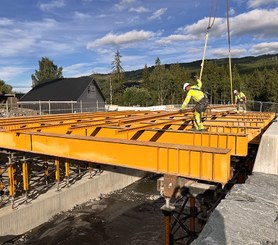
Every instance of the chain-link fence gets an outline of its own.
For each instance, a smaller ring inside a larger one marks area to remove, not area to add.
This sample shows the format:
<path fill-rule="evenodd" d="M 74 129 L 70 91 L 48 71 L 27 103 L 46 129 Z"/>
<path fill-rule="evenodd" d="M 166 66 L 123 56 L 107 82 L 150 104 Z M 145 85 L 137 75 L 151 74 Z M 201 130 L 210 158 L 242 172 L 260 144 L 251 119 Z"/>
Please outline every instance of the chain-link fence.
<path fill-rule="evenodd" d="M 172 110 L 179 109 L 181 105 L 170 105 L 147 107 L 129 107 L 109 106 L 105 104 L 105 102 L 89 102 L 61 101 L 35 101 L 33 102 L 19 102 L 14 104 L 4 103 L 0 104 L 0 117 L 23 116 L 37 115 L 54 114 L 71 113 L 90 112 L 94 112 L 112 110 L 150 110 Z M 247 100 L 247 111 L 273 112 L 278 113 L 278 103 L 269 102 L 253 101 Z"/>
<path fill-rule="evenodd" d="M 247 101 L 247 110 L 252 111 L 269 112 L 273 112 L 278 113 L 278 103 L 270 102 L 252 101 Z"/>
<path fill-rule="evenodd" d="M 97 101 L 93 103 L 94 102 L 85 102 L 79 101 L 81 102 L 69 101 L 36 101 L 32 102 L 20 102 L 11 104 L 7 103 L 3 104 L 0 104 L 0 117 L 22 116 L 39 115 L 52 114 L 75 113 L 85 112 L 89 112 L 106 111 L 105 106 L 106 106 L 105 102 L 101 102 Z"/>

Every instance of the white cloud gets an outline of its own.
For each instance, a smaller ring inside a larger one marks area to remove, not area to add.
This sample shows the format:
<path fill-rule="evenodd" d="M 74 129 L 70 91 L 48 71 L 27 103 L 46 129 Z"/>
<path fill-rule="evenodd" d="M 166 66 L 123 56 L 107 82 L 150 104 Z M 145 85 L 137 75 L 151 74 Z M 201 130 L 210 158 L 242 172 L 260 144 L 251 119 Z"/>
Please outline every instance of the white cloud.
<path fill-rule="evenodd" d="M 249 0 L 247 4 L 248 7 L 251 8 L 257 8 L 263 5 L 273 4 L 271 3 L 277 4 L 277 0 Z"/>
<path fill-rule="evenodd" d="M 39 8 L 43 11 L 49 11 L 55 8 L 60 8 L 65 6 L 66 5 L 64 1 L 65 0 L 54 0 L 48 3 L 43 3 L 39 4 Z"/>
<path fill-rule="evenodd" d="M 0 26 L 8 26 L 13 24 L 15 22 L 13 20 L 6 18 L 0 18 Z"/>
<path fill-rule="evenodd" d="M 143 13 L 150 12 L 150 10 L 142 6 L 141 7 L 131 8 L 130 7 L 129 12 L 135 12 L 140 14 Z"/>
<path fill-rule="evenodd" d="M 205 18 L 198 21 L 198 22 L 191 25 L 188 25 L 183 28 L 184 29 L 179 29 L 178 31 L 190 36 L 192 39 L 193 40 L 199 38 L 203 38 L 206 32 L 209 20 L 208 18 Z M 217 37 L 221 36 L 221 35 L 225 34 L 226 28 L 226 24 L 225 19 L 221 18 L 216 18 L 213 26 L 211 30 L 210 31 L 210 36 Z"/>
<path fill-rule="evenodd" d="M 238 36 L 242 36 L 248 34 L 252 34 L 257 37 L 265 38 L 270 37 L 277 37 L 278 23 L 278 8 L 274 8 L 276 9 L 265 10 L 267 9 L 259 9 L 253 10 L 249 12 L 241 14 L 231 19 L 231 28 L 232 34 Z"/>
<path fill-rule="evenodd" d="M 211 52 L 213 55 L 219 58 L 220 57 L 228 57 L 228 49 L 226 48 L 215 48 L 217 49 L 213 49 Z M 234 48 L 236 49 L 231 49 L 231 56 L 234 57 L 238 57 L 246 54 L 247 52 L 247 50 L 242 48 Z"/>
<path fill-rule="evenodd" d="M 230 18 L 230 23 L 231 37 L 238 36 L 252 35 L 257 38 L 262 38 L 277 37 L 278 23 L 278 8 L 268 10 L 266 9 L 261 9 L 253 10 L 249 12 L 238 15 L 234 17 Z M 184 37 L 177 35 L 172 35 L 161 40 L 161 43 L 166 42 L 164 43 L 183 40 L 192 40 L 204 37 L 208 23 L 208 17 L 200 20 L 193 24 L 177 29 L 177 34 L 185 35 Z M 210 37 L 217 38 L 223 36 L 224 38 L 227 34 L 226 18 L 216 18 L 213 26 L 210 32 Z"/>
<path fill-rule="evenodd" d="M 14 66 L 4 66 L 6 67 L 1 66 L 0 69 L 1 78 L 0 79 L 5 80 L 3 81 L 8 81 L 20 75 L 29 70 L 30 69 Z"/>
<path fill-rule="evenodd" d="M 168 37 L 162 38 L 161 39 L 156 41 L 158 44 L 166 45 L 169 44 L 173 42 L 178 42 L 190 40 L 194 39 L 194 36 L 188 35 L 176 34 L 174 34 L 169 36 Z"/>
<path fill-rule="evenodd" d="M 124 33 L 124 34 L 117 35 L 112 33 L 109 33 L 103 37 L 87 44 L 87 49 L 92 49 L 99 46 L 104 45 L 119 45 L 123 44 L 134 43 L 146 40 L 154 36 L 154 34 L 153 32 L 145 31 L 141 30 L 141 31 L 132 30 L 132 31 Z"/>
<path fill-rule="evenodd" d="M 229 8 L 229 16 L 234 16 L 235 14 L 235 9 L 233 8 Z"/>
<path fill-rule="evenodd" d="M 153 20 L 156 19 L 160 19 L 163 14 L 167 11 L 167 8 L 162 8 L 158 10 L 153 13 L 152 16 L 147 19 Z"/>
<path fill-rule="evenodd" d="M 42 50 L 50 50 L 57 46 L 55 45 L 47 46 L 43 46 L 39 47 L 41 43 L 41 40 L 45 33 L 51 33 L 57 26 L 57 22 L 51 19 L 45 19 L 40 22 L 17 22 L 13 21 L 13 25 L 9 26 L 0 29 L 0 37 L 1 35 L 0 44 L 1 48 L 0 57 L 16 56 L 17 55 L 26 56 L 26 55 L 34 52 L 38 48 Z M 51 35 L 48 34 L 48 38 L 51 38 Z"/>
<path fill-rule="evenodd" d="M 262 43 L 256 44 L 252 46 L 251 51 L 250 49 L 251 54 L 255 55 L 270 54 L 277 54 L 278 52 L 278 42 L 264 42 Z"/>
<path fill-rule="evenodd" d="M 122 10 L 126 9 L 130 7 L 138 1 L 136 0 L 123 0 L 121 1 L 117 4 L 114 5 L 116 8 L 117 9 L 121 11 Z"/>
<path fill-rule="evenodd" d="M 64 67 L 63 68 L 63 73 L 64 77 L 78 77 L 86 75 L 90 75 L 92 73 L 92 69 L 93 67 L 91 63 L 78 63 L 80 64 L 75 64 L 70 66 Z"/>
<path fill-rule="evenodd" d="M 74 18 L 79 19 L 87 19 L 92 17 L 90 14 L 78 12 L 79 11 L 75 11 L 74 14 Z"/>
<path fill-rule="evenodd" d="M 25 54 L 30 53 L 32 49 L 28 50 L 28 48 L 33 47 L 36 43 L 35 38 L 29 37 L 24 36 L 20 35 L 22 37 L 19 43 L 18 39 L 2 40 L 0 41 L 0 45 L 2 48 L 1 47 L 0 57 L 9 57 L 17 55 L 21 52 L 25 52 Z"/>

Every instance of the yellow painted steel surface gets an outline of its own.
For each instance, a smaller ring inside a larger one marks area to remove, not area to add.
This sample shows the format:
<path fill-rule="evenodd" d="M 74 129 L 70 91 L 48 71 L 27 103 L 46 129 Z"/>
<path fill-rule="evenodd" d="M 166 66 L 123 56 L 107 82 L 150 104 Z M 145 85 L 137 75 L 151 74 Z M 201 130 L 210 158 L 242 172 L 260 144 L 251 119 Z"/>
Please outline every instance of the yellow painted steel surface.
<path fill-rule="evenodd" d="M 230 177 L 230 150 L 218 148 L 190 146 L 175 144 L 136 141 L 93 137 L 89 138 L 85 136 L 61 135 L 50 133 L 14 133 L 0 132 L 0 137 L 2 148 L 15 149 L 26 152 L 31 152 L 41 154 L 47 154 L 51 156 L 94 162 L 133 168 L 143 170 L 160 173 L 165 173 L 217 182 L 226 183 Z M 1 140 L 6 138 L 5 142 Z"/>
<path fill-rule="evenodd" d="M 204 125 L 208 128 L 208 132 L 193 132 L 188 130 L 192 127 L 193 114 L 191 109 L 182 112 L 178 111 L 140 111 L 106 112 L 71 114 L 65 114 L 31 117 L 24 117 L 0 119 L 0 148 L 26 152 L 31 152 L 54 157 L 58 166 L 59 158 L 72 159 L 120 166 L 154 172 L 169 174 L 222 183 L 228 182 L 230 178 L 230 155 L 247 156 L 248 144 L 258 141 L 260 136 L 275 117 L 275 113 L 257 113 L 235 114 L 232 109 L 219 106 L 209 108 Z M 56 180 L 60 179 L 59 174 L 56 170 Z"/>

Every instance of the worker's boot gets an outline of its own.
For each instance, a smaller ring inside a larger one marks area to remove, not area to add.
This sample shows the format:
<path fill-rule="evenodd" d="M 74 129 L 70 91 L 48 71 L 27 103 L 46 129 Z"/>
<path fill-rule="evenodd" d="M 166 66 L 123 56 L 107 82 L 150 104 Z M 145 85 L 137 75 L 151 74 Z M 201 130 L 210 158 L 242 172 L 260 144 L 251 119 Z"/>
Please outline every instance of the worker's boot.
<path fill-rule="evenodd" d="M 192 124 L 194 124 L 194 128 L 192 128 L 193 130 L 191 131 L 198 131 L 199 130 L 199 126 L 195 121 L 194 119 L 194 123 Z"/>

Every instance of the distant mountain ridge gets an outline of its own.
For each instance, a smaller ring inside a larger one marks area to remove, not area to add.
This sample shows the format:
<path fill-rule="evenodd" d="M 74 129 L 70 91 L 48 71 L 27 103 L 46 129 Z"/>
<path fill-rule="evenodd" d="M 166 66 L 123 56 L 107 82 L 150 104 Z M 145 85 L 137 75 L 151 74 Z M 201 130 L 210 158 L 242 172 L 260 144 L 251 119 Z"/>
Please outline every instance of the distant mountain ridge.
<path fill-rule="evenodd" d="M 252 73 L 255 69 L 274 68 L 278 68 L 278 54 L 265 54 L 267 55 L 253 56 L 248 56 L 240 58 L 232 58 L 232 66 L 236 65 L 237 69 L 238 69 L 239 73 Z M 124 72 L 125 76 L 126 83 L 130 83 L 137 82 L 142 79 L 143 75 L 144 68 L 136 70 Z M 199 72 L 200 68 L 201 60 L 185 63 L 179 63 L 180 66 L 186 68 L 191 72 Z M 228 65 L 228 58 L 222 58 L 220 59 L 208 59 L 204 61 L 206 62 L 211 61 L 216 63 L 218 65 Z M 94 74 L 94 76 L 104 78 L 110 74 Z M 167 68 L 169 68 L 171 64 L 163 64 Z M 151 71 L 155 68 L 152 66 L 147 68 Z"/>

